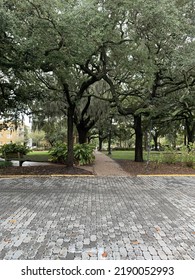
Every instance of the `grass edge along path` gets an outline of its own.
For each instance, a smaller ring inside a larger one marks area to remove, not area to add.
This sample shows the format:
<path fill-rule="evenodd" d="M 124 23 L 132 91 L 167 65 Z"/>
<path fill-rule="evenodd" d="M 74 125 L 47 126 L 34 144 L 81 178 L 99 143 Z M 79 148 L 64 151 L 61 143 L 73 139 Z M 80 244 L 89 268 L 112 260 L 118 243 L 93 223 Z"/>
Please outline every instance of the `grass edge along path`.
<path fill-rule="evenodd" d="M 175 160 L 175 164 L 177 162 L 185 162 L 181 159 L 183 159 L 181 152 L 176 152 L 173 156 L 173 153 L 164 151 L 159 151 L 161 152 L 155 151 L 151 151 L 148 158 L 148 152 L 144 150 L 143 155 L 144 161 L 146 161 L 148 160 L 152 162 L 157 162 L 161 163 L 165 162 L 165 156 L 166 154 L 168 161 L 170 156 L 170 160 Z M 115 149 L 110 156 L 111 158 L 115 160 L 119 159 L 134 161 L 134 151 L 124 150 L 119 150 L 115 151 Z M 195 164 L 195 155 L 193 159 L 193 160 Z M 107 152 L 103 152 L 107 155 L 109 154 Z M 174 155 L 174 159 L 173 157 Z M 172 163 L 174 163 L 173 161 Z M 164 161 L 163 159 L 164 158 Z"/>

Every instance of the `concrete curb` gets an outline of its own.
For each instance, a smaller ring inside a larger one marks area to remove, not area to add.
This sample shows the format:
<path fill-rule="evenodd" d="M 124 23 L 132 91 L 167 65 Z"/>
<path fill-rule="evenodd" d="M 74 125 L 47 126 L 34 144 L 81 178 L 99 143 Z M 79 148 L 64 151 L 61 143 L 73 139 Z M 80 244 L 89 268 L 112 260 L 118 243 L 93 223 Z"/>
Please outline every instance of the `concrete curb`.
<path fill-rule="evenodd" d="M 51 177 L 94 177 L 93 173 L 92 175 L 79 175 L 63 174 L 52 174 L 50 175 L 0 175 L 0 179 L 7 179 L 22 178 L 40 178 L 44 177 L 42 178 Z"/>
<path fill-rule="evenodd" d="M 194 177 L 195 175 L 195 174 L 155 174 L 145 175 L 139 174 L 141 175 L 137 175 L 137 177 Z"/>

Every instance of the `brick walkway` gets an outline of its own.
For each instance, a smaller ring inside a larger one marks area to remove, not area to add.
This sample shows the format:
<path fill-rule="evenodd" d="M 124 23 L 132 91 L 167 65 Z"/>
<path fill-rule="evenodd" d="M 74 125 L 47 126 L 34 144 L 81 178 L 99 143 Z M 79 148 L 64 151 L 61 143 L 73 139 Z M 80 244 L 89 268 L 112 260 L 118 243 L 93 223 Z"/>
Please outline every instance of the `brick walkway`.
<path fill-rule="evenodd" d="M 64 259 L 68 260 L 75 259 L 155 259 L 195 259 L 195 177 L 78 177 L 55 177 L 53 178 L 38 178 L 0 179 L 0 259 Z"/>

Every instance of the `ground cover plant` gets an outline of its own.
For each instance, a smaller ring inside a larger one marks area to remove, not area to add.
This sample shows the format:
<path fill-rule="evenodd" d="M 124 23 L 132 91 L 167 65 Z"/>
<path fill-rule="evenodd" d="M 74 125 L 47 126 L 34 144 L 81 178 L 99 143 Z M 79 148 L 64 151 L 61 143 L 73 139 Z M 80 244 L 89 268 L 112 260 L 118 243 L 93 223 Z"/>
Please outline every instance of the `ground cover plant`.
<path fill-rule="evenodd" d="M 57 174 L 64 175 L 92 175 L 92 172 L 89 171 L 75 166 L 71 167 L 67 167 L 67 166 L 63 164 L 59 164 L 51 163 L 50 158 L 51 160 L 51 154 L 50 156 L 49 151 L 33 151 L 28 154 L 29 155 L 24 156 L 24 160 L 28 162 L 30 164 L 29 162 L 33 162 L 31 166 L 23 166 L 21 167 L 17 166 L 13 166 L 12 162 L 11 161 L 7 161 L 1 160 L 0 163 L 0 177 L 4 177 L 12 175 L 32 175 L 36 176 L 43 175 L 53 175 Z M 36 164 L 42 163 L 46 163 L 46 165 L 34 165 L 34 162 L 38 163 Z"/>
<path fill-rule="evenodd" d="M 184 163 L 182 164 L 192 168 L 195 162 L 195 152 L 194 148 L 189 151 L 188 147 L 184 147 L 179 151 L 177 151 L 173 149 L 165 149 L 165 151 L 159 151 L 161 152 L 155 151 L 151 151 L 148 156 L 148 152 L 144 151 L 144 161 L 150 160 L 151 162 L 162 163 L 172 164 L 177 163 Z M 111 157 L 114 159 L 118 160 L 122 159 L 123 160 L 130 160 L 130 161 L 134 159 L 134 151 L 124 150 L 120 150 L 116 151 L 112 151 Z M 106 151 L 105 154 L 107 153 Z"/>
<path fill-rule="evenodd" d="M 91 164 L 94 160 L 95 158 L 93 154 L 94 147 L 91 145 L 85 143 L 83 144 L 76 144 L 73 149 L 74 159 L 75 164 L 84 165 Z M 58 144 L 53 147 L 49 152 L 49 153 L 51 156 L 51 161 L 53 162 L 62 163 L 66 164 L 67 158 L 67 148 L 66 144 L 62 143 Z"/>
<path fill-rule="evenodd" d="M 111 156 L 112 158 L 117 160 L 117 159 L 121 160 L 119 159 L 128 160 L 134 160 L 134 156 L 135 152 L 132 150 L 116 150 L 118 151 L 113 150 Z M 152 161 L 156 161 L 158 160 L 160 156 L 160 152 L 155 151 L 151 151 L 149 155 L 149 160 Z M 144 161 L 147 161 L 148 159 L 148 152 L 145 151 L 143 154 Z M 104 153 L 107 154 L 107 152 Z"/>
<path fill-rule="evenodd" d="M 134 151 L 112 151 L 111 157 L 127 172 L 132 175 L 143 174 L 195 174 L 195 158 L 194 149 L 188 150 L 187 146 L 186 148 L 181 149 L 181 151 L 176 151 L 171 149 L 159 152 L 157 151 L 151 151 L 148 156 L 148 152 L 144 152 L 144 162 L 137 162 L 133 161 L 134 155 Z"/>
<path fill-rule="evenodd" d="M 0 161 L 0 169 L 12 166 L 12 162 L 8 161 Z"/>
<path fill-rule="evenodd" d="M 28 162 L 32 161 L 37 163 L 39 162 L 46 163 L 46 165 L 37 165 L 37 166 L 32 163 L 32 166 L 24 166 L 20 167 L 16 166 L 12 166 L 12 162 L 0 161 L 0 176 L 19 175 L 36 175 L 34 176 L 43 175 L 53 175 L 57 174 L 66 175 L 90 175 L 94 174 L 90 171 L 76 166 L 81 165 L 86 165 L 91 164 L 94 160 L 93 150 L 93 146 L 85 144 L 80 145 L 80 144 L 75 145 L 74 150 L 75 162 L 75 166 L 71 167 L 66 166 L 67 152 L 67 148 L 65 144 L 58 144 L 49 151 L 32 151 L 27 155 L 24 156 L 24 160 Z"/>
<path fill-rule="evenodd" d="M 0 149 L 1 154 L 4 156 L 5 154 L 12 153 L 18 153 L 18 152 L 24 155 L 25 155 L 30 152 L 30 148 L 29 148 L 26 146 L 14 143 L 10 143 L 8 144 L 4 144 Z"/>

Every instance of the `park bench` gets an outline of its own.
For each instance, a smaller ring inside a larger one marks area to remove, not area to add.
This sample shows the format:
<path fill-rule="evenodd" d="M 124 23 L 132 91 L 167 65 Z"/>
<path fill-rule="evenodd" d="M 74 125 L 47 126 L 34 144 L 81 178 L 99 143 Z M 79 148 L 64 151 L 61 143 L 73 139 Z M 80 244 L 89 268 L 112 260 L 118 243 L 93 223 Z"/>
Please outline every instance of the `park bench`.
<path fill-rule="evenodd" d="M 19 152 L 15 152 L 17 153 L 5 153 L 4 156 L 5 160 L 8 161 L 14 160 L 19 161 L 19 166 L 21 167 L 24 161 L 25 161 L 23 157 L 23 154 Z"/>

